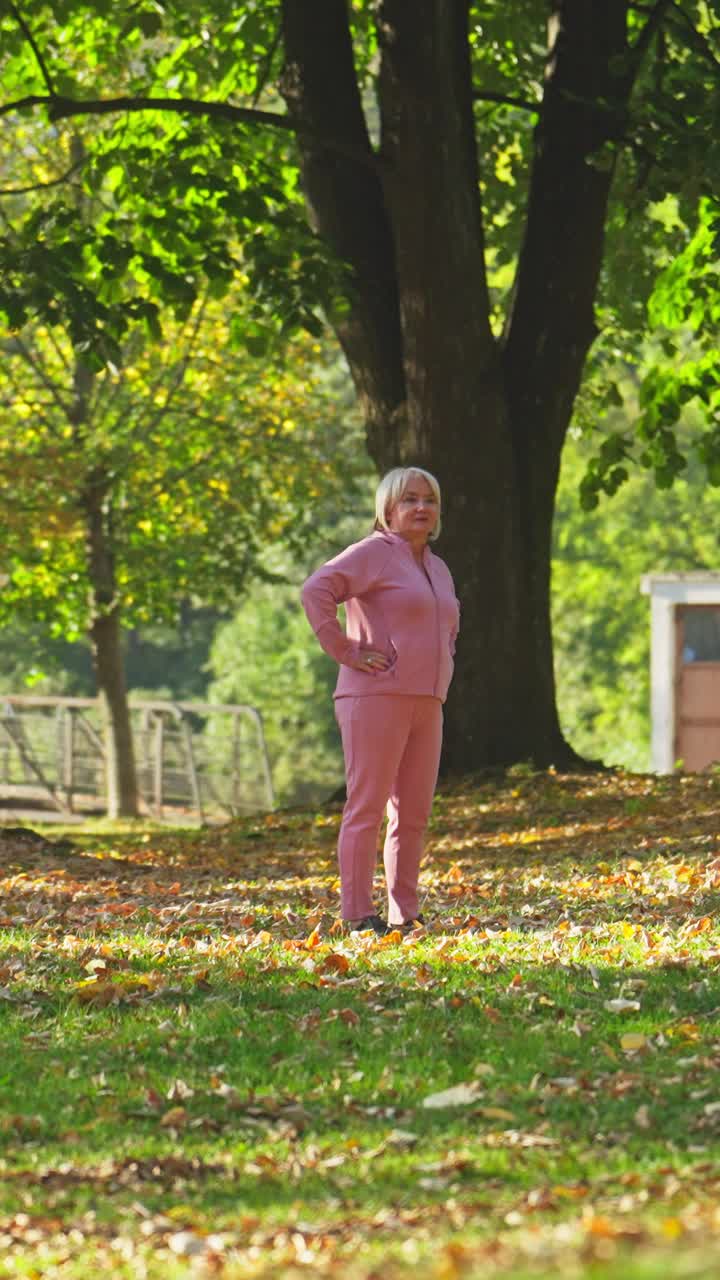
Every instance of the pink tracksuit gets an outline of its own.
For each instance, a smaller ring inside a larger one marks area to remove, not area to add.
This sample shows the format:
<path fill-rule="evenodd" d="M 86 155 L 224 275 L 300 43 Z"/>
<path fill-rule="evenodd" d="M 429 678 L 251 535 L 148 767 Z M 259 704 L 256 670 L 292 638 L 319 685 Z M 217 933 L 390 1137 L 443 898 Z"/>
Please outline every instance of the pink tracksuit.
<path fill-rule="evenodd" d="M 311 575 L 302 588 L 304 609 L 322 647 L 341 665 L 334 697 L 345 757 L 347 793 L 338 846 L 342 917 L 353 921 L 373 913 L 372 892 L 379 828 L 387 805 L 388 825 L 384 847 L 384 862 L 388 893 L 388 917 L 390 924 L 411 920 L 418 915 L 417 883 L 423 840 L 436 783 L 442 736 L 442 707 L 452 675 L 459 609 L 450 572 L 444 562 L 426 547 L 420 567 L 408 542 L 397 534 L 381 530 L 346 549 Z M 385 653 L 392 660 L 388 671 L 360 670 L 347 665 L 369 647 Z M 345 603 L 346 631 L 338 623 L 337 608 Z"/>

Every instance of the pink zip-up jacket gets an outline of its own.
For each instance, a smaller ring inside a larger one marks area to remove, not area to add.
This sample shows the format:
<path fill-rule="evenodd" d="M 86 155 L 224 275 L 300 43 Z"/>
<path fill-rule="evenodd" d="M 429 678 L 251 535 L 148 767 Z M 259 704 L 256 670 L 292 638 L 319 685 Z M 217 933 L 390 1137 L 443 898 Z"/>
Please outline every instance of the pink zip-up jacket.
<path fill-rule="evenodd" d="M 323 649 L 341 665 L 334 697 L 380 694 L 428 695 L 445 700 L 453 671 L 453 660 L 459 623 L 459 606 L 450 572 L 444 561 L 425 547 L 422 569 L 415 559 L 409 543 L 399 535 L 381 530 L 348 547 L 309 576 L 302 589 L 302 602 L 311 625 Z M 388 671 L 360 670 L 348 665 L 367 647 L 383 652 L 392 660 Z M 339 604 L 345 603 L 346 631 L 341 628 L 336 614 Z"/>

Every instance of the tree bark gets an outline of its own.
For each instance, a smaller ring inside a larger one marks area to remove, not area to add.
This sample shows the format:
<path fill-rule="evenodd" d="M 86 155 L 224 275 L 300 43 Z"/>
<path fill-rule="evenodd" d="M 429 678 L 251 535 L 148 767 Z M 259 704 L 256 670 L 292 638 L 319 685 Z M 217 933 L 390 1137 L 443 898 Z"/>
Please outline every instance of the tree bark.
<path fill-rule="evenodd" d="M 398 462 L 405 421 L 405 392 L 394 245 L 377 161 L 372 148 L 354 69 L 353 52 L 345 0 L 288 0 L 282 5 L 285 64 L 281 87 L 290 113 L 300 129 L 309 128 L 314 136 L 305 133 L 301 149 L 303 182 L 311 221 L 338 261 L 350 269 L 350 306 L 332 313 L 331 321 L 349 364 L 365 419 L 370 453 L 390 466 Z M 319 143 L 319 136 L 343 143 L 342 149 Z"/>
<path fill-rule="evenodd" d="M 90 630 L 93 664 L 105 727 L 107 807 L 108 817 L 138 817 L 138 797 L 133 738 L 128 703 L 111 538 L 106 527 L 105 488 L 102 475 L 95 473 L 87 487 L 85 502 L 88 568 L 93 596 L 93 618 Z"/>
<path fill-rule="evenodd" d="M 381 471 L 398 462 L 425 465 L 438 476 L 446 499 L 440 549 L 452 569 L 461 602 L 462 626 L 456 676 L 447 705 L 444 768 L 463 771 L 528 759 L 542 765 L 578 762 L 560 729 L 556 707 L 550 616 L 550 556 L 552 523 L 561 452 L 594 329 L 593 317 L 613 163 L 601 150 L 619 136 L 631 86 L 627 71 L 627 0 L 556 0 L 551 12 L 545 95 L 536 136 L 525 236 L 504 334 L 493 336 L 486 278 L 468 37 L 469 0 L 384 0 L 379 6 L 381 149 L 375 158 L 368 143 L 353 66 L 346 0 L 284 0 L 288 109 L 317 136 L 325 126 L 348 145 L 342 158 L 323 154 L 300 133 L 301 164 L 314 223 L 354 273 L 349 322 L 338 332 L 366 406 L 369 450 Z M 363 138 L 369 162 L 349 158 Z M 380 307 L 384 320 L 375 328 L 373 305 Z"/>

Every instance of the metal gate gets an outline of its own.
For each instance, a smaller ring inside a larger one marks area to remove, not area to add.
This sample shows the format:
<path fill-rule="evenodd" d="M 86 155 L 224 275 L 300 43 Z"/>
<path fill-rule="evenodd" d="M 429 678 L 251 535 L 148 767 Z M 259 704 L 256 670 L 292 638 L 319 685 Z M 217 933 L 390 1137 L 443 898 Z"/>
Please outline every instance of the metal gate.
<path fill-rule="evenodd" d="M 163 700 L 131 702 L 130 707 L 141 811 L 159 818 L 172 816 L 204 821 L 272 809 L 274 802 L 272 783 L 261 717 L 255 708 L 238 704 L 181 703 Z M 0 813 L 22 806 L 25 817 L 34 808 L 40 816 L 67 819 L 104 810 L 106 791 L 104 731 L 99 699 L 0 694 Z"/>

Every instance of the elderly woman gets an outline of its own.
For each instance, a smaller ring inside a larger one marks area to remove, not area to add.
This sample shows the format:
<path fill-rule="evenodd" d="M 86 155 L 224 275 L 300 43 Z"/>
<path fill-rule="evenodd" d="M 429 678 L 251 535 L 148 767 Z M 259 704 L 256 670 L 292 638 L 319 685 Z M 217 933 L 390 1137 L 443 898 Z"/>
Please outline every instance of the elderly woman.
<path fill-rule="evenodd" d="M 440 533 L 440 489 L 435 477 L 418 467 L 391 470 L 377 486 L 375 532 L 341 552 L 310 576 L 301 591 L 305 611 L 323 649 L 341 665 L 334 697 L 344 751 L 347 791 L 338 844 L 342 918 L 352 930 L 371 930 L 382 936 L 394 927 L 407 931 L 424 922 L 418 912 L 418 876 L 424 838 L 437 777 L 442 737 L 442 707 L 452 675 L 459 611 L 451 575 L 445 563 L 427 547 Z M 372 893 L 379 829 L 386 806 L 388 823 L 383 852 L 388 896 L 388 923 L 374 910 Z M 346 631 L 337 622 L 338 605 L 346 605 Z"/>

